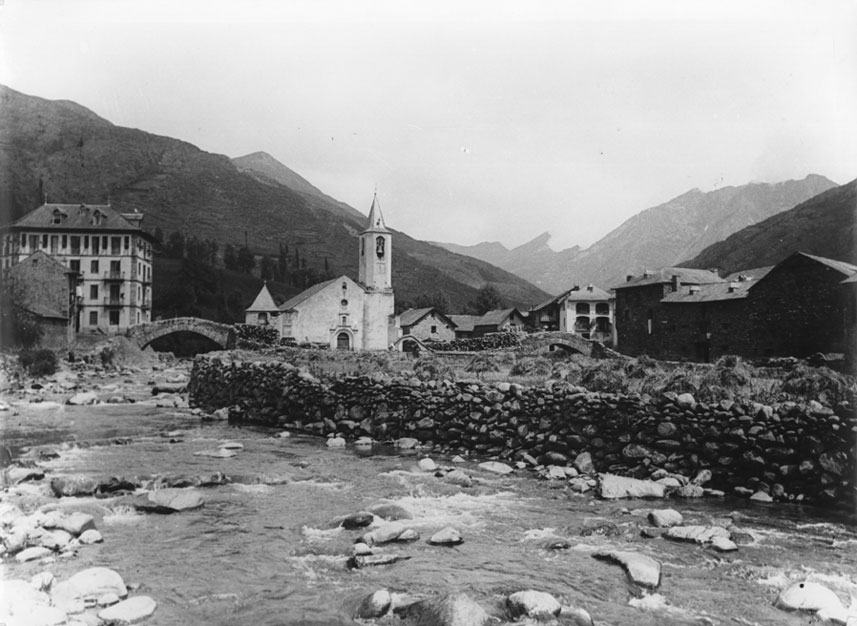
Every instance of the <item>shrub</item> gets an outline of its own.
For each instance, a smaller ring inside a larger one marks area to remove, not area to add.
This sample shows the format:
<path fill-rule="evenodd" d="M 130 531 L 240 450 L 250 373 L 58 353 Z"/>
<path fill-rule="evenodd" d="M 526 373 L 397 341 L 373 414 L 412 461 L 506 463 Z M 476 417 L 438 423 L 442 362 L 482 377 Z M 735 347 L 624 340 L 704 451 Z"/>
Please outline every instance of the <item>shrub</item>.
<path fill-rule="evenodd" d="M 854 381 L 845 376 L 825 367 L 816 368 L 801 364 L 788 373 L 783 381 L 781 388 L 782 393 L 809 399 L 814 399 L 834 405 L 842 401 L 854 402 L 857 391 L 857 386 Z"/>
<path fill-rule="evenodd" d="M 25 351 L 20 353 L 19 357 L 19 361 L 24 369 L 32 376 L 48 376 L 53 374 L 57 371 L 58 365 L 58 361 L 55 353 L 46 349 L 41 349 L 33 351 Z"/>
<path fill-rule="evenodd" d="M 549 376 L 552 371 L 552 364 L 545 358 L 537 357 L 535 358 L 523 358 L 514 363 L 509 373 L 516 376 Z"/>

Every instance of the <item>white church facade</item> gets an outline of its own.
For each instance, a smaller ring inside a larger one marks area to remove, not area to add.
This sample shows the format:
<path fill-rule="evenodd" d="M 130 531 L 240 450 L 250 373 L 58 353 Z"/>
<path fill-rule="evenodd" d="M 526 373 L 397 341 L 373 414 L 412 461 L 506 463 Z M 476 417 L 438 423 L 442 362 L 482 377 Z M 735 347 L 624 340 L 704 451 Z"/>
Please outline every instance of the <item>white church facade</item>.
<path fill-rule="evenodd" d="M 386 350 L 398 337 L 399 331 L 394 309 L 394 294 L 392 284 L 392 233 L 386 228 L 376 196 L 373 200 L 366 229 L 358 236 L 359 260 L 358 282 L 345 275 L 313 286 L 277 307 L 265 285 L 254 302 L 245 312 L 245 323 L 257 325 L 274 325 L 278 330 L 281 338 L 291 338 L 297 343 L 310 343 L 342 350 Z"/>

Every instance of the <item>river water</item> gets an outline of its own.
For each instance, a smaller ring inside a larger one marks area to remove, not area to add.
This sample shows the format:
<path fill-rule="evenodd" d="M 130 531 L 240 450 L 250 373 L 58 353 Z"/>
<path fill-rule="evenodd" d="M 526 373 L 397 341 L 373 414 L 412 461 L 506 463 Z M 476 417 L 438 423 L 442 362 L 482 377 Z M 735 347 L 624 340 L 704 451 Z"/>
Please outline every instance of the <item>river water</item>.
<path fill-rule="evenodd" d="M 60 456 L 42 463 L 49 477 L 67 475 L 116 476 L 229 474 L 242 482 L 204 489 L 205 506 L 173 515 L 141 514 L 113 505 L 111 500 L 64 498 L 60 506 L 94 513 L 104 543 L 80 547 L 77 557 L 48 565 L 6 563 L 3 577 L 24 579 L 47 569 L 60 579 L 91 565 L 115 568 L 138 594 L 151 595 L 159 604 L 150 624 L 350 624 L 357 600 L 380 588 L 424 598 L 453 590 L 465 592 L 497 616 L 508 593 L 529 588 L 551 593 L 565 605 L 584 608 L 602 625 L 738 624 L 779 625 L 814 623 L 811 616 L 786 613 L 772 606 L 779 590 L 795 580 L 814 579 L 835 590 L 847 607 L 857 605 L 857 530 L 848 516 L 795 506 L 754 504 L 732 498 L 716 501 L 604 501 L 566 491 L 561 483 L 540 480 L 529 474 L 498 476 L 477 469 L 475 460 L 457 465 L 477 479 L 474 487 L 462 489 L 416 469 L 417 456 L 394 455 L 390 450 L 327 449 L 319 439 L 297 436 L 277 438 L 272 430 L 201 421 L 189 411 L 130 405 L 21 407 L 1 415 L 5 444 L 18 451 L 60 450 Z M 345 566 L 353 542 L 363 532 L 338 529 L 330 521 L 382 501 L 396 502 L 414 515 L 406 522 L 423 536 L 418 542 L 381 547 L 380 553 L 398 553 L 411 558 L 389 565 L 350 570 Z M 736 552 L 723 554 L 701 546 L 640 537 L 640 529 L 648 525 L 641 509 L 678 508 L 687 523 L 730 524 L 753 539 Z M 631 583 L 619 566 L 593 559 L 592 552 L 606 548 L 639 551 L 663 563 L 661 588 L 647 594 Z M 460 530 L 465 543 L 452 548 L 428 545 L 426 538 L 447 525 Z M 234 458 L 208 458 L 193 453 L 233 441 L 244 445 Z M 588 533 L 587 528 L 615 524 L 614 534 Z M 546 544 L 566 539 L 569 549 L 548 551 Z M 407 624 L 391 615 L 378 623 Z M 451 465 L 450 459 L 432 455 L 438 465 Z"/>

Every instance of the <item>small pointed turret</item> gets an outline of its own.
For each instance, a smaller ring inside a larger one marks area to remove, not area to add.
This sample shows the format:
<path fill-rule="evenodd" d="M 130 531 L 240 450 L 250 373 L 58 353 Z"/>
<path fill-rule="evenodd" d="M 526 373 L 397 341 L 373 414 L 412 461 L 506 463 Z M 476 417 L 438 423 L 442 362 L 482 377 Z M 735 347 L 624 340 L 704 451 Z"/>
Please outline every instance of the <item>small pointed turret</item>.
<path fill-rule="evenodd" d="M 383 216 L 381 212 L 380 205 L 377 198 L 377 194 L 375 194 L 373 198 L 368 220 L 367 227 L 363 232 L 389 232 L 384 222 Z"/>

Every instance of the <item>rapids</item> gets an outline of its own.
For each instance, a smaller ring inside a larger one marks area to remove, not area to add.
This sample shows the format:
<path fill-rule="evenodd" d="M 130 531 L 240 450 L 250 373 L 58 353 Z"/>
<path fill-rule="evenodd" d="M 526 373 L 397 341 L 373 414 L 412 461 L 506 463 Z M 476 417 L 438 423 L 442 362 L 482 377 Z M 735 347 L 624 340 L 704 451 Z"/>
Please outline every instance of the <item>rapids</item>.
<path fill-rule="evenodd" d="M 222 471 L 237 482 L 203 490 L 205 507 L 172 515 L 145 515 L 111 505 L 112 499 L 63 498 L 59 507 L 93 513 L 105 543 L 80 547 L 74 559 L 60 559 L 51 564 L 3 562 L 3 578 L 28 578 L 46 569 L 61 579 L 89 566 L 113 567 L 134 590 L 159 602 L 150 624 L 354 624 L 352 612 L 361 598 L 381 588 L 422 599 L 455 589 L 469 594 L 491 613 L 499 616 L 505 596 L 526 588 L 547 591 L 566 605 L 587 609 L 598 625 L 794 625 L 811 623 L 811 616 L 788 613 L 772 606 L 779 591 L 793 582 L 808 579 L 823 583 L 837 593 L 847 608 L 857 605 L 857 528 L 848 516 L 806 507 L 757 504 L 742 500 L 602 501 L 565 490 L 563 481 L 543 481 L 524 471 L 501 477 L 477 469 L 478 458 L 456 465 L 474 477 L 474 487 L 462 489 L 417 469 L 418 456 L 394 454 L 391 449 L 326 448 L 322 440 L 299 436 L 276 438 L 275 431 L 203 421 L 189 411 L 138 405 L 48 406 L 23 405 L 0 414 L 4 445 L 33 458 L 49 450 L 60 454 L 39 461 L 50 477 L 69 475 L 113 476 L 206 475 Z M 346 566 L 353 542 L 366 531 L 340 529 L 331 521 L 383 501 L 399 504 L 414 515 L 403 523 L 421 533 L 418 542 L 380 547 L 379 554 L 399 553 L 411 557 L 396 564 L 350 570 Z M 688 524 L 732 524 L 750 541 L 731 553 L 715 553 L 711 548 L 640 537 L 649 508 L 679 509 Z M 660 588 L 647 593 L 630 582 L 621 567 L 592 558 L 592 552 L 607 548 L 642 552 L 663 563 Z M 30 507 L 58 504 L 45 495 L 48 480 L 40 487 L 25 485 L 2 496 Z M 460 531 L 465 543 L 454 547 L 431 546 L 425 539 L 447 525 Z M 195 457 L 194 452 L 215 448 L 226 441 L 244 444 L 233 458 Z M 547 544 L 565 540 L 569 549 L 547 550 Z M 441 466 L 452 465 L 447 458 L 424 451 Z M 406 625 L 402 619 L 387 616 L 378 623 Z M 580 533 L 600 526 L 613 532 Z"/>

